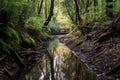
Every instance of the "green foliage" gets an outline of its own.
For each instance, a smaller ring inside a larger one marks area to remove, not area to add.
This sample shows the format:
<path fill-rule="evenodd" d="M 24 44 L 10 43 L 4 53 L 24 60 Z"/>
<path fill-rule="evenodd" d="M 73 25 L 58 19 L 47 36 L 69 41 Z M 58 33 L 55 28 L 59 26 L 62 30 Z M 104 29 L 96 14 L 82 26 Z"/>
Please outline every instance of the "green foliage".
<path fill-rule="evenodd" d="M 18 46 L 21 42 L 21 38 L 19 36 L 17 31 L 10 27 L 1 27 L 0 32 L 1 36 L 0 34 L 0 46 L 3 47 L 4 50 L 8 52 L 8 49 L 14 48 L 15 50 L 16 46 Z"/>
<path fill-rule="evenodd" d="M 26 2 L 22 0 L 2 0 L 1 5 L 2 5 L 4 6 L 0 6 L 1 7 L 0 10 L 2 10 L 6 12 L 7 12 L 7 13 L 9 17 L 9 23 L 13 25 L 14 26 L 16 26 L 18 24 L 19 20 L 19 18 L 22 12 L 25 5 L 27 5 L 27 2 Z"/>
<path fill-rule="evenodd" d="M 2 48 L 4 53 L 4 50 L 6 54 L 7 52 L 9 54 L 11 52 L 8 50 L 13 48 L 11 44 L 9 43 L 10 44 L 6 43 L 3 39 L 0 39 L 0 48 Z"/>
<path fill-rule="evenodd" d="M 55 22 L 53 22 L 51 21 L 48 25 L 48 31 L 55 30 L 55 31 L 59 30 L 60 26 L 59 23 Z"/>
<path fill-rule="evenodd" d="M 109 15 L 108 17 L 107 12 L 113 12 L 111 13 L 115 14 L 120 11 L 120 0 L 114 0 L 110 2 L 109 0 L 108 2 L 105 0 L 77 0 L 78 2 L 79 8 L 79 12 L 83 22 L 83 23 L 87 24 L 85 23 L 90 23 L 95 21 L 99 21 L 103 19 L 108 19 Z M 62 4 L 66 9 L 67 10 L 63 9 L 65 13 L 66 11 L 70 17 L 70 18 L 73 22 L 77 22 L 74 20 L 76 19 L 76 15 L 75 12 L 76 12 L 74 7 L 75 5 L 73 1 L 75 0 L 65 0 L 61 2 L 63 3 Z M 108 9 L 108 6 L 111 6 L 111 8 L 109 7 Z M 112 7 L 113 5 L 113 9 Z"/>
<path fill-rule="evenodd" d="M 49 42 L 48 51 L 50 54 L 54 54 L 54 51 L 55 53 L 58 46 L 59 41 L 56 39 L 54 40 Z"/>
<path fill-rule="evenodd" d="M 41 30 L 44 22 L 42 18 L 38 17 L 31 17 L 26 21 L 25 26 L 27 28 L 29 28 L 37 30 Z"/>
<path fill-rule="evenodd" d="M 31 37 L 27 38 L 26 37 L 26 41 L 28 44 L 35 45 L 35 40 Z"/>
<path fill-rule="evenodd" d="M 36 43 L 35 39 L 31 37 L 28 33 L 23 32 L 22 35 L 22 45 L 26 47 L 32 47 L 36 45 Z"/>
<path fill-rule="evenodd" d="M 3 0 L 1 1 L 0 2 L 0 11 L 2 11 L 6 12 L 8 24 L 6 25 L 9 25 L 13 27 L 14 28 L 8 27 L 1 27 L 0 32 L 1 36 L 0 34 L 0 42 L 1 46 L 10 46 L 15 47 L 12 45 L 16 45 L 21 43 L 21 39 L 22 38 L 18 37 L 23 35 L 21 34 L 18 35 L 18 30 L 20 34 L 21 33 L 23 32 L 21 31 L 20 30 L 24 27 L 24 23 L 27 22 L 26 20 L 33 22 L 32 26 L 32 28 L 42 29 L 40 28 L 42 27 L 38 28 L 40 23 L 38 22 L 42 20 L 37 18 L 39 17 L 37 17 L 32 18 L 29 16 L 35 16 L 35 3 L 34 1 L 22 0 Z M 35 40 L 31 37 L 30 36 L 26 38 L 25 39 L 26 43 L 35 44 Z M 5 17 L 2 15 L 1 15 L 0 16 L 1 19 L 1 16 Z M 38 0 L 34 0 L 36 1 Z M 32 20 L 33 18 L 33 21 Z"/>
<path fill-rule="evenodd" d="M 9 42 L 12 40 L 16 42 L 18 45 L 20 42 L 21 41 L 17 31 L 10 27 L 3 27 L 0 29 L 0 33 L 2 33 L 2 36 L 1 37 L 4 41 Z"/>
<path fill-rule="evenodd" d="M 10 26 L 12 27 L 1 27 L 0 32 L 1 33 L 3 34 L 1 35 L 0 36 L 0 44 L 3 45 L 11 45 L 11 46 L 13 45 L 20 44 L 21 40 L 21 38 L 19 36 L 22 36 L 23 39 L 22 40 L 27 44 L 35 45 L 35 40 L 37 37 L 32 38 L 34 37 L 32 36 L 36 36 L 41 35 L 41 33 L 42 33 L 42 28 L 44 21 L 42 18 L 41 19 L 37 13 L 38 9 L 38 4 L 39 4 L 38 0 L 4 0 L 0 1 L 0 9 L 1 13 L 3 11 L 6 13 L 5 17 L 7 22 L 5 23 L 9 23 L 5 25 Z M 37 35 L 31 35 L 31 31 L 30 33 L 26 31 L 28 29 L 33 29 L 32 33 Z M 46 2 L 49 8 L 50 1 L 46 1 Z M 42 35 L 45 35 L 41 37 L 48 37 L 48 35 L 44 34 L 42 34 Z M 2 18 L 4 20 L 1 16 L 3 16 L 3 17 L 5 16 L 0 14 L 0 18 L 0 19 Z M 6 18 L 6 14 L 9 17 Z M 0 21 L 1 24 L 5 24 L 3 23 Z M 18 31 L 20 33 L 18 36 Z M 25 28 L 27 29 L 24 29 Z"/>
<path fill-rule="evenodd" d="M 112 0 L 114 1 L 113 6 L 114 4 L 114 8 L 113 11 L 118 12 L 120 12 L 120 0 Z"/>
<path fill-rule="evenodd" d="M 51 39 L 50 35 L 48 33 L 44 32 L 40 32 L 40 37 L 44 38 L 46 40 Z"/>

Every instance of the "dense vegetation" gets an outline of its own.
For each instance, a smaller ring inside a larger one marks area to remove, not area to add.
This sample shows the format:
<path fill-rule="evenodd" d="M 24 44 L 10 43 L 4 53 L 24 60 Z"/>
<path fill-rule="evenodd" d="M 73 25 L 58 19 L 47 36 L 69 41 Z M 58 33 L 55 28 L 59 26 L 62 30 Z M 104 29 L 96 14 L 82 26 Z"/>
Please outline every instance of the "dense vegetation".
<path fill-rule="evenodd" d="M 115 15 L 119 15 L 120 9 L 120 0 L 1 0 L 0 3 L 0 64 L 1 68 L 0 66 L 0 71 L 4 72 L 8 72 L 6 73 L 5 73 L 9 78 L 13 79 L 10 74 L 8 70 L 6 70 L 6 66 L 12 63 L 13 62 L 17 63 L 20 68 L 17 74 L 18 74 L 19 75 L 14 75 L 15 79 L 18 76 L 20 76 L 18 73 L 20 73 L 19 71 L 26 67 L 29 63 L 29 65 L 34 63 L 35 65 L 35 61 L 31 62 L 29 61 L 34 60 L 30 58 L 34 58 L 34 54 L 30 55 L 29 56 L 33 56 L 29 58 L 27 53 L 36 53 L 39 47 L 46 48 L 46 44 L 44 44 L 52 38 L 49 34 L 52 32 L 57 32 L 60 28 L 61 26 L 67 28 L 69 27 L 70 31 L 74 34 L 78 33 L 76 34 L 86 35 L 91 32 L 92 33 L 96 32 L 98 30 L 103 30 L 103 29 L 107 23 L 110 24 L 112 20 L 112 19 L 117 18 L 119 19 L 120 17 L 116 17 Z M 62 20 L 66 18 L 66 21 Z"/>
<path fill-rule="evenodd" d="M 119 5 L 120 1 L 118 0 L 93 0 L 95 1 L 89 0 L 75 0 L 67 1 L 69 0 L 65 0 L 61 3 L 63 3 L 63 5 L 66 9 L 66 11 L 69 15 L 69 16 L 73 23 L 79 24 L 82 23 L 86 24 L 87 23 L 94 22 L 107 19 L 107 17 L 112 18 L 114 15 L 115 14 L 118 12 L 119 12 L 120 8 L 119 8 L 120 6 Z M 72 7 L 69 7 L 70 6 Z"/>
<path fill-rule="evenodd" d="M 22 69 L 28 64 L 30 60 L 25 65 L 25 61 L 28 60 L 29 56 L 28 58 L 22 54 L 20 53 L 25 53 L 21 51 L 35 51 L 35 46 L 37 46 L 41 44 L 50 38 L 47 33 L 48 32 L 50 31 L 50 28 L 48 29 L 45 28 L 45 30 L 42 28 L 47 26 L 49 22 L 48 23 L 47 16 L 50 20 L 51 18 L 48 17 L 49 13 L 50 1 L 46 1 L 42 2 L 37 0 L 4 0 L 0 1 L 0 37 L 0 62 L 3 64 L 0 64 L 2 66 L 2 65 L 6 68 L 7 63 L 11 64 L 9 62 L 9 60 L 11 60 L 10 62 L 14 62 L 18 64 L 20 68 L 21 69 Z M 9 75 L 11 74 L 9 72 L 5 70 Z M 51 5 L 52 6 L 53 6 L 52 2 Z M 3 67 L 1 67 L 2 70 Z M 50 26 L 53 24 L 49 25 Z M 47 21 L 47 25 L 46 23 Z M 2 79 L 1 77 L 0 79 Z M 41 8 L 42 7 L 44 8 Z M 52 12 L 53 14 L 53 11 Z M 4 64 L 6 65 L 3 65 Z"/>

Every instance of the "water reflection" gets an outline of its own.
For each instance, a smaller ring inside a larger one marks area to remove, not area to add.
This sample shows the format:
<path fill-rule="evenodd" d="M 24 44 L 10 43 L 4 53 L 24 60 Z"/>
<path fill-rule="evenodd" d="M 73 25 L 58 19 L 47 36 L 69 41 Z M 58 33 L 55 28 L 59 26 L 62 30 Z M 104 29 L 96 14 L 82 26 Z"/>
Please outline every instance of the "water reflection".
<path fill-rule="evenodd" d="M 28 74 L 26 76 L 26 80 L 97 80 L 97 78 L 95 74 L 91 71 L 78 59 L 76 58 L 66 46 L 59 42 L 60 41 L 56 39 L 54 40 L 50 42 L 49 41 L 49 45 L 48 52 L 42 57 L 44 58 L 40 59 L 40 63 L 34 67 L 32 71 Z"/>

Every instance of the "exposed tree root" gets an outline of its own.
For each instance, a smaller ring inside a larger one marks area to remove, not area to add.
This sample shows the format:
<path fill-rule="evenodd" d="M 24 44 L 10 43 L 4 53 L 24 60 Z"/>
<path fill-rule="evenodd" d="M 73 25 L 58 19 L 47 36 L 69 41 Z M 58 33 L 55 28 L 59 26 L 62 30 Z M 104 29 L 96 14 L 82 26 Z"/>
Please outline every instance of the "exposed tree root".
<path fill-rule="evenodd" d="M 4 55 L 4 56 L 0 58 L 0 61 L 4 60 L 7 56 L 8 55 Z"/>

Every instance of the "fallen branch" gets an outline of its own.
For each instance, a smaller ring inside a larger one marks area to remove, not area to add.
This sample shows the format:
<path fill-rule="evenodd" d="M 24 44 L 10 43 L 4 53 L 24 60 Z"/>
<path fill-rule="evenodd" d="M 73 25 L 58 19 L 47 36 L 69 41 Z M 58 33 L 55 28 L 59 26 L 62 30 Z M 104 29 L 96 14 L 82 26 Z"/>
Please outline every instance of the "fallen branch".
<path fill-rule="evenodd" d="M 76 47 L 82 44 L 83 42 L 84 41 L 80 41 L 79 43 L 74 46 Z"/>
<path fill-rule="evenodd" d="M 5 59 L 7 55 L 4 55 L 4 56 L 0 58 L 0 62 L 1 61 Z"/>
<path fill-rule="evenodd" d="M 12 72 L 11 74 L 6 67 L 4 67 L 5 73 L 7 76 L 8 77 L 10 78 L 8 79 L 15 80 L 12 76 Z"/>
<path fill-rule="evenodd" d="M 21 54 L 22 52 L 22 56 L 33 54 L 41 54 L 41 52 L 43 52 L 47 49 L 42 49 L 44 50 L 34 51 L 24 51 L 18 52 Z"/>
<path fill-rule="evenodd" d="M 113 19 L 112 23 L 115 24 L 119 22 L 120 20 L 120 11 L 115 17 L 115 19 Z"/>
<path fill-rule="evenodd" d="M 24 68 L 25 66 L 25 65 L 22 60 L 20 56 L 13 50 L 10 50 L 11 55 L 9 56 L 13 56 L 12 57 L 17 60 L 15 61 L 19 64 L 20 68 Z"/>

